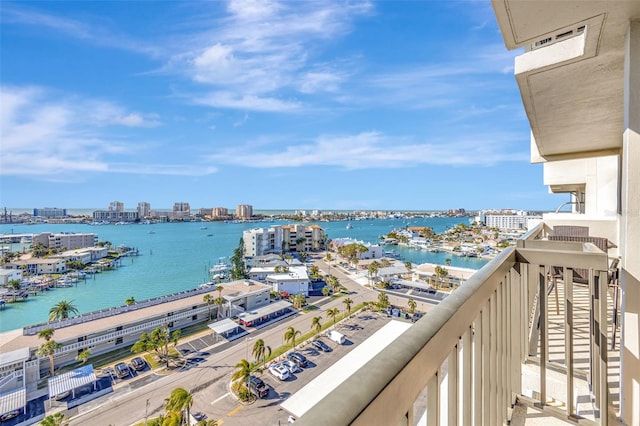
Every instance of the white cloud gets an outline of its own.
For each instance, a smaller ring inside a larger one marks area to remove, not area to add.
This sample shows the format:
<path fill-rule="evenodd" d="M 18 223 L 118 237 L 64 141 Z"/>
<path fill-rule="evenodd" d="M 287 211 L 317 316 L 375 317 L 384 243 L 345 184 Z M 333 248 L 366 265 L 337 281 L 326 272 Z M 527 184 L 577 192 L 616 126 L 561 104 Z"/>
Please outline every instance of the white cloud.
<path fill-rule="evenodd" d="M 325 42 L 350 32 L 355 17 L 369 13 L 373 6 L 368 2 L 345 3 L 331 2 L 301 2 L 291 3 L 272 1 L 229 1 L 227 9 L 229 15 L 211 24 L 216 30 L 206 31 L 196 38 L 195 47 L 173 54 L 163 71 L 183 73 L 195 82 L 214 87 L 212 93 L 206 100 L 196 95 L 196 103 L 222 108 L 276 112 L 298 111 L 305 106 L 302 100 L 294 101 L 283 100 L 280 91 L 288 91 L 305 95 L 322 92 L 338 92 L 349 74 L 336 68 L 345 64 L 316 63 L 315 58 Z"/>
<path fill-rule="evenodd" d="M 30 6 L 25 6 L 25 2 L 19 3 L 2 2 L 2 18 L 3 24 L 16 24 L 36 27 L 38 31 L 49 30 L 71 37 L 89 42 L 96 45 L 141 53 L 152 56 L 160 56 L 164 49 L 161 44 L 150 44 L 144 40 L 139 40 L 128 38 L 117 32 L 113 32 L 101 26 L 102 20 L 88 20 L 85 14 L 81 18 L 75 19 L 68 17 L 62 17 L 49 13 L 43 12 L 32 6 L 38 2 L 31 2 Z"/>
<path fill-rule="evenodd" d="M 193 100 L 196 104 L 205 105 L 218 108 L 225 108 L 268 112 L 292 112 L 301 109 L 301 104 L 294 101 L 288 101 L 270 97 L 263 97 L 247 94 L 244 95 L 231 92 L 214 92 L 207 95 L 199 97 Z"/>
<path fill-rule="evenodd" d="M 308 143 L 292 144 L 283 148 L 271 149 L 267 146 L 258 146 L 251 144 L 244 147 L 228 149 L 209 157 L 212 162 L 258 168 L 332 166 L 350 169 L 395 168 L 425 165 L 450 165 L 454 166 L 475 165 L 488 166 L 503 162 L 528 160 L 525 152 L 508 152 L 509 142 L 520 142 L 521 136 L 507 133 L 487 134 L 477 134 L 472 137 L 466 136 L 454 137 L 450 140 L 442 135 L 442 141 L 432 142 L 416 142 L 405 138 L 391 137 L 375 131 L 371 131 L 352 135 L 323 135 Z"/>
<path fill-rule="evenodd" d="M 145 165 L 131 164 L 128 168 L 123 161 L 116 166 L 108 162 L 110 158 L 136 155 L 141 146 L 133 143 L 125 136 L 110 136 L 109 130 L 122 126 L 131 127 L 148 127 L 157 123 L 155 114 L 148 114 L 148 120 L 143 113 L 127 112 L 124 108 L 102 100 L 82 99 L 75 96 L 66 96 L 38 87 L 1 86 L 0 91 L 0 139 L 2 143 L 2 155 L 0 159 L 0 174 L 5 175 L 25 175 L 47 179 L 73 175 L 79 172 L 107 172 L 193 175 L 211 173 L 216 169 L 189 165 Z"/>

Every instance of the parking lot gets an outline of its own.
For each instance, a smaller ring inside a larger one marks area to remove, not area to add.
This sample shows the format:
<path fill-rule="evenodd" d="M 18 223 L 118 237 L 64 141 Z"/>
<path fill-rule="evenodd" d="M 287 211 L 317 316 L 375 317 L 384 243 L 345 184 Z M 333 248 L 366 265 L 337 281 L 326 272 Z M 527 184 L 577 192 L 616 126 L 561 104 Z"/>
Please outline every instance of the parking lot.
<path fill-rule="evenodd" d="M 254 404 L 246 405 L 240 404 L 229 392 L 230 373 L 223 379 L 208 387 L 196 395 L 192 412 L 204 414 L 211 419 L 223 420 L 225 425 L 270 425 L 287 424 L 289 413 L 279 407 L 281 403 L 308 383 L 346 354 L 390 321 L 392 319 L 383 314 L 365 312 L 358 315 L 344 323 L 339 324 L 337 330 L 347 338 L 344 344 L 340 345 L 324 336 L 319 338 L 332 350 L 327 352 L 315 347 L 311 342 L 296 347 L 296 351 L 302 354 L 307 358 L 308 364 L 304 369 L 292 374 L 285 380 L 280 380 L 266 369 L 259 376 L 270 388 L 269 392 L 265 398 L 259 399 Z M 284 355 L 279 361 L 286 359 Z"/>

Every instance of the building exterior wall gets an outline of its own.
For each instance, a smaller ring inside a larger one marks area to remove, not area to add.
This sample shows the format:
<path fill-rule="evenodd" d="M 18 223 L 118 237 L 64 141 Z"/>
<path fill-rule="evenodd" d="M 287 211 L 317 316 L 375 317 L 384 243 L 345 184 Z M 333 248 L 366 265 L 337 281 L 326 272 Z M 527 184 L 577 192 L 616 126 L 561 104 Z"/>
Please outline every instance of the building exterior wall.
<path fill-rule="evenodd" d="M 55 218 L 59 218 L 67 216 L 67 210 L 58 208 L 50 208 L 46 207 L 44 208 L 34 208 L 33 212 L 33 216 L 36 217 Z"/>
<path fill-rule="evenodd" d="M 94 221 L 99 222 L 107 221 L 110 222 L 133 222 L 139 219 L 137 211 L 94 211 L 92 215 Z"/>
<path fill-rule="evenodd" d="M 245 250 L 245 256 L 255 257 L 273 253 L 282 253 L 282 248 L 283 232 L 281 226 L 276 226 L 269 228 L 258 228 L 247 230 L 243 232 L 243 239 Z"/>

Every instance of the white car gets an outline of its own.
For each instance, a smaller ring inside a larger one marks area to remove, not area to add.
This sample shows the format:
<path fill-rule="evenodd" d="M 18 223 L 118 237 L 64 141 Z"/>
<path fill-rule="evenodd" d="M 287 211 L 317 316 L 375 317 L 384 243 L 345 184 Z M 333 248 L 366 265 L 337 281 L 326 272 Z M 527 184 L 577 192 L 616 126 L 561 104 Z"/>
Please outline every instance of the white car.
<path fill-rule="evenodd" d="M 269 367 L 269 372 L 280 380 L 283 381 L 289 378 L 290 374 L 288 368 L 281 364 L 275 364 Z"/>
<path fill-rule="evenodd" d="M 290 373 L 293 374 L 298 372 L 302 369 L 294 362 L 290 360 L 286 360 L 281 363 L 285 368 L 287 368 Z"/>

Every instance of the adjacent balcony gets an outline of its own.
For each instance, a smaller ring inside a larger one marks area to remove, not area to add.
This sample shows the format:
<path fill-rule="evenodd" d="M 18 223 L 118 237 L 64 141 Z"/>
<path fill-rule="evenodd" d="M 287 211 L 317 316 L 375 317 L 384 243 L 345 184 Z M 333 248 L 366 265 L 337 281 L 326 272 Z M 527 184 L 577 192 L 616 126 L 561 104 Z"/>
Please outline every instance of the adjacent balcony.
<path fill-rule="evenodd" d="M 607 239 L 584 236 L 562 237 L 563 233 L 541 224 L 519 241 L 517 246 L 504 251 L 379 354 L 298 419 L 298 424 L 415 425 L 481 425 L 516 424 L 543 417 L 545 424 L 559 423 L 597 425 L 618 424 L 617 416 L 619 396 L 619 346 L 616 338 L 618 315 L 617 261 L 610 259 L 606 251 L 609 245 Z"/>

